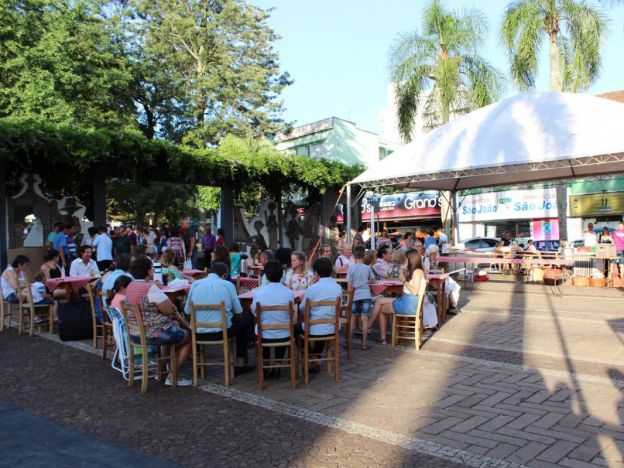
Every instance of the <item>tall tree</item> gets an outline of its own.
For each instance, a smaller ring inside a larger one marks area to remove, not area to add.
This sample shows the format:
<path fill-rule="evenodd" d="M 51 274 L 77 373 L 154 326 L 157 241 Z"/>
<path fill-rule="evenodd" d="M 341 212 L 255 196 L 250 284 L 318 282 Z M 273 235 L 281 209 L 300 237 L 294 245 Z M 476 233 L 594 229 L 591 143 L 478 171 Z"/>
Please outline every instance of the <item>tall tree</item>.
<path fill-rule="evenodd" d="M 135 109 L 131 95 L 132 78 L 126 57 L 117 53 L 111 45 L 105 21 L 98 14 L 98 9 L 94 2 L 83 0 L 56 2 L 41 0 L 7 0 L 0 3 L 0 116 L 15 115 L 38 117 L 42 116 L 53 122 L 74 124 L 89 127 L 116 127 L 133 125 Z"/>
<path fill-rule="evenodd" d="M 460 14 L 445 10 L 439 0 L 434 0 L 424 9 L 422 30 L 400 36 L 390 52 L 391 76 L 395 86 L 399 130 L 404 141 L 411 141 L 418 109 L 422 103 L 427 126 L 431 128 L 448 122 L 451 115 L 466 112 L 489 104 L 497 100 L 501 90 L 502 78 L 499 72 L 476 53 L 488 28 L 484 16 L 477 10 L 466 11 Z M 427 97 L 423 98 L 425 91 L 431 91 Z"/>
<path fill-rule="evenodd" d="M 168 103 L 170 109 L 176 109 L 174 114 L 159 116 L 163 130 L 185 136 L 183 140 L 196 146 L 216 143 L 228 133 L 257 136 L 271 134 L 285 127 L 279 115 L 282 110 L 279 92 L 290 83 L 289 74 L 280 72 L 278 57 L 271 44 L 278 38 L 267 24 L 268 12 L 246 4 L 243 0 L 186 0 L 175 2 L 164 0 L 136 0 L 139 21 L 135 23 L 139 30 L 139 48 L 143 63 L 151 64 L 142 75 L 146 99 L 138 100 L 146 113 L 154 109 L 158 115 L 158 104 Z M 161 69 L 164 64 L 167 69 L 165 74 Z"/>
<path fill-rule="evenodd" d="M 588 89 L 599 73 L 601 63 L 600 46 L 605 34 L 607 21 L 600 11 L 583 0 L 516 0 L 507 8 L 501 27 L 501 38 L 509 56 L 512 78 L 521 91 L 534 88 L 538 65 L 539 53 L 544 40 L 548 38 L 550 66 L 550 91 L 560 92 L 565 91 L 580 92 Z"/>

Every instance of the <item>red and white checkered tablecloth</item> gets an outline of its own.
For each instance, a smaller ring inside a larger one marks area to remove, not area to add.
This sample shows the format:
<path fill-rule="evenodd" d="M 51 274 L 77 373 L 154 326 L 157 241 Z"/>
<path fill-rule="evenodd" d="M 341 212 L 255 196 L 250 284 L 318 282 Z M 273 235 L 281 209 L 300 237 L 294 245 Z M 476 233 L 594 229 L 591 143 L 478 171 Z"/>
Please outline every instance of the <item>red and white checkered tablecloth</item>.
<path fill-rule="evenodd" d="M 400 286 L 404 284 L 399 280 L 379 280 L 369 286 L 373 295 L 376 296 L 380 295 L 390 287 L 393 286 Z"/>
<path fill-rule="evenodd" d="M 67 276 L 65 277 L 48 279 L 45 283 L 47 288 L 51 291 L 53 291 L 63 285 L 69 285 L 76 293 L 81 288 L 85 287 L 88 283 L 97 278 L 85 275 L 83 276 Z"/>
<path fill-rule="evenodd" d="M 200 275 L 204 273 L 203 270 L 193 269 L 184 269 L 182 273 L 186 276 L 193 277 L 197 276 L 195 275 Z"/>
<path fill-rule="evenodd" d="M 182 292 L 183 291 L 188 294 L 188 293 L 190 289 L 190 285 L 189 285 L 182 287 L 172 288 L 168 286 L 163 286 L 160 290 L 166 294 L 177 294 Z"/>
<path fill-rule="evenodd" d="M 246 277 L 240 277 L 239 279 L 241 287 L 247 289 L 252 289 L 258 287 L 260 283 L 260 279 L 258 278 Z"/>

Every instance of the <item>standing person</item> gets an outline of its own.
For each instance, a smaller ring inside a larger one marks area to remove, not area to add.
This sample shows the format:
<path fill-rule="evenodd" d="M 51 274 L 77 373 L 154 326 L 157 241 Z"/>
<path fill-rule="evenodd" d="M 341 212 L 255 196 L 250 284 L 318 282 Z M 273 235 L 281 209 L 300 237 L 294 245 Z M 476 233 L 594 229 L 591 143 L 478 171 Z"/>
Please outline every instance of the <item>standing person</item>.
<path fill-rule="evenodd" d="M 448 237 L 445 233 L 442 227 L 440 227 L 437 229 L 438 235 L 438 242 L 439 246 L 442 246 L 446 243 L 448 243 Z"/>
<path fill-rule="evenodd" d="M 117 257 L 122 254 L 131 255 L 132 243 L 130 237 L 129 237 L 125 228 L 116 227 L 114 230 L 114 237 L 112 240 L 113 242 L 114 256 Z"/>
<path fill-rule="evenodd" d="M 92 245 L 96 249 L 97 255 L 97 263 L 100 271 L 107 271 L 113 260 L 112 250 L 113 252 L 113 241 L 107 233 L 107 229 L 106 226 L 100 226 L 98 230 L 98 234 L 95 238 Z"/>
<path fill-rule="evenodd" d="M 29 258 L 23 255 L 17 255 L 11 264 L 5 269 L 0 278 L 0 287 L 4 301 L 14 304 L 19 304 L 19 294 L 21 294 L 24 287 L 20 282 L 25 282 L 27 272 L 30 263 Z"/>
<path fill-rule="evenodd" d="M 88 232 L 87 236 L 84 237 L 81 243 L 81 246 L 93 246 L 93 243 L 98 233 L 98 229 L 96 227 L 92 226 L 88 228 Z"/>
<path fill-rule="evenodd" d="M 420 254 L 414 250 L 407 253 L 408 263 L 408 271 L 406 276 L 401 273 L 401 279 L 404 283 L 403 294 L 398 299 L 387 297 L 377 299 L 374 306 L 372 315 L 369 326 L 372 326 L 376 319 L 379 318 L 380 326 L 380 337 L 378 342 L 383 345 L 387 345 L 386 335 L 387 323 L 387 317 L 394 314 L 415 315 L 418 302 L 418 294 L 421 282 L 425 280 L 425 275 Z"/>
<path fill-rule="evenodd" d="M 125 227 L 126 233 L 127 234 L 129 238 L 131 243 L 131 247 L 133 247 L 137 245 L 138 241 L 138 236 L 136 231 L 135 226 L 131 225 Z"/>
<path fill-rule="evenodd" d="M 436 245 L 436 239 L 434 236 L 434 231 L 430 229 L 426 229 L 428 230 L 425 230 L 425 240 L 424 245 L 425 251 L 429 246 Z"/>
<path fill-rule="evenodd" d="M 236 278 L 236 277 L 240 276 L 240 271 L 241 257 L 240 248 L 237 242 L 233 242 L 229 247 L 230 263 L 230 274 L 232 278 Z"/>
<path fill-rule="evenodd" d="M 386 246 L 390 249 L 392 249 L 392 244 L 391 240 L 388 236 L 388 231 L 384 228 L 381 232 L 381 238 L 379 238 L 376 242 L 376 246 L 379 250 L 380 249 L 384 246 Z"/>
<path fill-rule="evenodd" d="M 48 235 L 46 241 L 46 247 L 49 249 L 55 249 L 54 245 L 55 239 L 57 235 L 62 229 L 62 223 L 57 222 L 56 224 L 55 222 L 53 229 Z"/>
<path fill-rule="evenodd" d="M 126 296 L 128 305 L 134 305 L 138 307 L 143 319 L 148 346 L 176 345 L 177 368 L 180 369 L 189 356 L 191 351 L 190 328 L 186 320 L 177 310 L 175 306 L 153 281 L 154 272 L 152 263 L 147 257 L 140 257 L 132 261 L 130 268 L 130 272 L 134 279 L 126 288 Z M 140 336 L 135 324 L 134 312 L 129 312 L 127 325 L 129 338 L 134 343 L 140 343 Z M 181 386 L 188 386 L 192 384 L 191 380 L 178 376 L 176 385 Z M 172 385 L 172 375 L 168 374 L 165 384 Z"/>
<path fill-rule="evenodd" d="M 584 233 L 584 246 L 587 247 L 596 247 L 597 243 L 597 237 L 595 232 L 594 231 L 594 227 L 593 223 L 590 222 L 587 227 L 587 229 Z"/>
<path fill-rule="evenodd" d="M 172 251 L 174 255 L 174 263 L 177 268 L 182 268 L 186 257 L 186 253 L 184 241 L 180 235 L 180 230 L 176 227 L 171 228 L 171 233 L 168 244 L 168 249 Z"/>
<path fill-rule="evenodd" d="M 192 267 L 196 269 L 196 260 L 197 256 L 196 243 L 196 228 L 191 225 L 189 218 L 185 218 L 182 223 L 180 230 L 183 236 L 186 254 L 186 259 L 190 259 L 192 263 Z"/>
<path fill-rule="evenodd" d="M 348 283 L 348 289 L 353 289 L 354 293 L 352 309 L 352 330 L 357 329 L 358 321 L 362 331 L 362 349 L 367 351 L 370 347 L 367 342 L 368 330 L 368 317 L 372 303 L 371 293 L 369 285 L 375 280 L 374 274 L 368 265 L 364 264 L 365 250 L 363 246 L 356 246 L 353 250 L 353 254 L 355 262 L 348 270 L 346 278 Z"/>
<path fill-rule="evenodd" d="M 54 244 L 54 249 L 59 252 L 60 264 L 67 272 L 69 268 L 69 264 L 71 263 L 71 259 L 68 252 L 67 243 L 67 239 L 71 229 L 71 225 L 65 224 L 55 237 Z"/>
<path fill-rule="evenodd" d="M 211 262 L 211 255 L 216 246 L 216 237 L 212 233 L 210 224 L 206 224 L 205 232 L 202 238 L 202 248 L 204 252 L 204 264 L 206 268 L 210 268 Z"/>
<path fill-rule="evenodd" d="M 220 247 L 226 247 L 225 234 L 225 233 L 224 229 L 220 228 L 217 231 L 217 238 L 215 244 L 215 248 Z"/>
<path fill-rule="evenodd" d="M 609 229 L 606 225 L 603 229 L 602 233 L 600 234 L 599 243 L 602 244 L 612 244 L 613 242 L 611 234 Z"/>
<path fill-rule="evenodd" d="M 338 235 L 338 240 L 336 244 L 336 248 L 339 253 L 342 253 L 345 247 L 348 245 L 346 241 L 346 232 L 344 231 L 340 231 Z"/>

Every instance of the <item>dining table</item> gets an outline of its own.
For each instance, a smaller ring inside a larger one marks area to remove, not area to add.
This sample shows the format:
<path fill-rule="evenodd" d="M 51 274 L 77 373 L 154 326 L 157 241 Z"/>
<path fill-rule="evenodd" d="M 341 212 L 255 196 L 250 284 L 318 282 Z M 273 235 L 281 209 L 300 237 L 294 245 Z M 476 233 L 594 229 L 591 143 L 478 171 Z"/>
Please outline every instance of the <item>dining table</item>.
<path fill-rule="evenodd" d="M 445 285 L 446 283 L 446 279 L 450 277 L 450 273 L 438 272 L 430 273 L 427 274 L 427 279 L 430 285 L 436 286 L 436 308 L 438 320 L 438 326 L 443 325 L 446 320 L 446 313 L 447 309 Z"/>
<path fill-rule="evenodd" d="M 176 287 L 164 286 L 160 290 L 165 293 L 170 299 L 177 297 L 184 296 L 188 295 L 190 289 L 190 285 L 186 284 L 188 285 Z"/>
<path fill-rule="evenodd" d="M 190 277 L 195 279 L 199 279 L 203 277 L 204 276 L 204 272 L 203 270 L 195 269 L 184 269 L 182 272 L 184 276 Z"/>
<path fill-rule="evenodd" d="M 403 290 L 403 282 L 397 279 L 389 279 L 387 280 L 378 280 L 373 283 L 369 285 L 371 292 L 374 296 L 378 296 L 387 293 L 394 296 L 402 294 Z"/>
<path fill-rule="evenodd" d="M 51 291 L 61 288 L 65 290 L 66 298 L 67 302 L 74 302 L 81 288 L 85 288 L 87 284 L 93 281 L 97 281 L 101 278 L 98 276 L 82 275 L 80 276 L 64 276 L 56 278 L 51 278 L 45 281 L 46 287 Z"/>

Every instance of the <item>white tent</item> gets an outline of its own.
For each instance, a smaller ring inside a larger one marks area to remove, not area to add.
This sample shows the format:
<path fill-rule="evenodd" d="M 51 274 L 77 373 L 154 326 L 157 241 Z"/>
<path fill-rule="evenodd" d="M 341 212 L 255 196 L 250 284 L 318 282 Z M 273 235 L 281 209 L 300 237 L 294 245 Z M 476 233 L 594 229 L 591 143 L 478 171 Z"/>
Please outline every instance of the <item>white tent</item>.
<path fill-rule="evenodd" d="M 453 190 L 612 173 L 624 172 L 624 104 L 588 95 L 565 93 L 531 93 L 518 95 L 472 112 L 436 129 L 422 138 L 401 148 L 354 179 L 351 184 L 369 188 L 392 186 L 403 189 L 422 189 Z"/>

